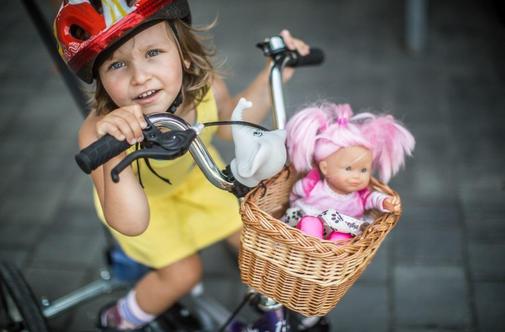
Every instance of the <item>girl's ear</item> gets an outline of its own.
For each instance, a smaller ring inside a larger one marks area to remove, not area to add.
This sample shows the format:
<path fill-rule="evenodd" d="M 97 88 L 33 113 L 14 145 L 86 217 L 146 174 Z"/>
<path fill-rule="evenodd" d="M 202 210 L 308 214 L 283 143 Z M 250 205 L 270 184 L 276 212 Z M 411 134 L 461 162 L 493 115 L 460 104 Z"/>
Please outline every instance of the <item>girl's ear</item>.
<path fill-rule="evenodd" d="M 184 61 L 183 59 L 183 62 L 185 69 L 189 69 L 191 64 L 191 63 L 190 61 L 185 59 Z"/>
<path fill-rule="evenodd" d="M 320 170 L 324 177 L 325 176 L 326 178 L 328 167 L 328 165 L 326 161 L 324 160 L 322 161 L 320 161 L 318 165 Z"/>

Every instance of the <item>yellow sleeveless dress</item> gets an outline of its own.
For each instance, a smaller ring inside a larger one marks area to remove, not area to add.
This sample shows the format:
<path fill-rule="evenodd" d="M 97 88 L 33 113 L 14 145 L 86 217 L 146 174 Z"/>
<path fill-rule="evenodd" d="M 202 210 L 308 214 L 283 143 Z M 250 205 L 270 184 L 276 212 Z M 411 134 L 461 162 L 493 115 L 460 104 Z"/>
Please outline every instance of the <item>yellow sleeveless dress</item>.
<path fill-rule="evenodd" d="M 143 160 L 139 160 L 140 175 L 148 200 L 150 208 L 150 222 L 146 231 L 138 236 L 128 237 L 108 227 L 127 255 L 139 262 L 153 268 L 161 268 L 197 252 L 199 250 L 224 238 L 239 230 L 241 226 L 238 200 L 231 194 L 215 187 L 207 180 L 201 170 L 195 165 L 192 156 L 188 153 L 174 161 L 149 160 L 151 165 L 159 175 L 171 181 L 171 185 L 165 182 L 151 172 Z M 203 100 L 196 109 L 198 122 L 203 123 L 218 120 L 217 109 L 213 94 L 210 90 Z M 206 127 L 199 136 L 218 165 L 222 169 L 224 164 L 215 148 L 210 143 L 218 127 Z M 94 197 L 95 205 L 99 218 L 106 224 L 99 200 L 95 190 Z M 138 174 L 137 165 L 133 163 L 134 171 Z"/>

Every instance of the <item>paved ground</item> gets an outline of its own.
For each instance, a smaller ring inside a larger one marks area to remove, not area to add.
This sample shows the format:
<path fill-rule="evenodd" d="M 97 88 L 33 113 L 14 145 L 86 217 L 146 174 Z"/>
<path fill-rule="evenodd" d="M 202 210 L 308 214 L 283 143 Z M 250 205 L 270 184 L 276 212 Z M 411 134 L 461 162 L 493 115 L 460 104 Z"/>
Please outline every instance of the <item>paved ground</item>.
<path fill-rule="evenodd" d="M 215 30 L 215 41 L 233 74 L 228 79 L 231 91 L 240 91 L 264 62 L 254 43 L 286 27 L 312 44 L 326 49 L 327 61 L 322 68 L 300 70 L 287 87 L 286 96 L 290 112 L 305 103 L 320 99 L 351 103 L 356 110 L 389 111 L 404 121 L 418 139 L 415 156 L 390 184 L 402 195 L 405 211 L 400 223 L 363 276 L 329 315 L 337 331 L 403 331 L 407 332 L 460 331 L 505 331 L 505 171 L 505 132 L 502 124 L 505 119 L 505 25 L 499 19 L 492 1 L 431 1 L 429 9 L 429 32 L 426 48 L 419 54 L 409 54 L 403 48 L 404 0 L 372 1 L 265 1 L 199 1 L 192 1 L 196 23 L 209 22 L 217 13 L 219 22 Z M 0 173 L 0 257 L 17 263 L 37 295 L 54 299 L 96 278 L 98 267 L 103 266 L 102 253 L 104 234 L 94 214 L 90 199 L 90 180 L 79 172 L 72 158 L 76 150 L 76 134 L 81 117 L 19 1 L 3 0 L 2 5 L 3 17 L 0 23 Z M 207 291 L 230 308 L 239 301 L 238 273 L 222 247 L 218 245 L 205 251 Z M 111 297 L 98 299 L 50 321 L 54 331 L 92 331 L 96 310 Z M 41 1 L 48 18 L 53 14 L 51 7 Z M 220 144 L 229 158 L 229 145 Z"/>

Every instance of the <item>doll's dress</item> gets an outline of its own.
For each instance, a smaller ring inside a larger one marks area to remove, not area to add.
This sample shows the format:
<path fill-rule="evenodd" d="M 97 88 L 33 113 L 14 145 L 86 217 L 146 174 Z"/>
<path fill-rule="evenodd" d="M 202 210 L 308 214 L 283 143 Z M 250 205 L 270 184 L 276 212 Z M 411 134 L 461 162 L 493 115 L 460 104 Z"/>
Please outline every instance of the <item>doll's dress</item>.
<path fill-rule="evenodd" d="M 365 225 L 373 222 L 373 218 L 366 213 L 367 210 L 376 209 L 385 212 L 383 208 L 383 202 L 388 196 L 377 191 L 373 191 L 368 188 L 355 192 L 347 194 L 340 194 L 333 191 L 324 179 L 322 179 L 318 169 L 315 168 L 308 172 L 306 176 L 295 183 L 290 194 L 290 207 L 281 219 L 289 225 L 295 227 L 304 216 L 316 216 L 323 222 L 324 230 L 323 236 L 325 237 L 333 231 L 355 235 L 359 234 Z"/>

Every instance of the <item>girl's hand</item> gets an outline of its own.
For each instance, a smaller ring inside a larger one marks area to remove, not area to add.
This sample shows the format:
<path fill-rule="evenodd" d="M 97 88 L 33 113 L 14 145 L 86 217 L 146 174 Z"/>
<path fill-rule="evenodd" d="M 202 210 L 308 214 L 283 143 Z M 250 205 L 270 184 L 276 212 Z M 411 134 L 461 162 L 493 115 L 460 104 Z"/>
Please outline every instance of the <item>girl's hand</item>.
<path fill-rule="evenodd" d="M 302 56 L 308 55 L 310 51 L 310 47 L 303 41 L 299 39 L 293 37 L 288 30 L 283 30 L 279 33 L 283 38 L 286 45 L 290 50 L 295 50 Z M 293 75 L 294 73 L 294 68 L 286 67 L 283 72 L 283 78 L 285 82 L 289 80 Z"/>
<path fill-rule="evenodd" d="M 96 123 L 96 131 L 99 137 L 109 134 L 110 135 L 121 141 L 126 139 L 128 143 L 132 145 L 143 140 L 143 136 L 142 129 L 146 128 L 147 124 L 145 120 L 140 105 L 128 105 L 130 106 L 121 107 L 107 114 Z"/>
<path fill-rule="evenodd" d="M 388 197 L 390 198 L 386 198 L 383 203 L 383 208 L 395 214 L 400 214 L 401 210 L 401 204 L 399 200 L 393 197 Z"/>

